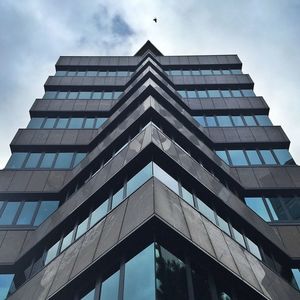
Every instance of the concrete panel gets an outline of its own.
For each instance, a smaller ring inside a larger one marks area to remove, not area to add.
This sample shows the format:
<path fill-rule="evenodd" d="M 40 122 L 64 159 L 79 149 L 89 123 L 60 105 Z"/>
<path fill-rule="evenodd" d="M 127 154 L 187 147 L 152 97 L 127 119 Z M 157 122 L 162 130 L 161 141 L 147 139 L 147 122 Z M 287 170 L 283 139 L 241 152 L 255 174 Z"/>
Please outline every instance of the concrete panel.
<path fill-rule="evenodd" d="M 13 178 L 10 183 L 8 190 L 9 191 L 25 191 L 28 183 L 30 180 L 31 176 L 33 172 L 31 171 L 23 171 L 17 170 L 19 171 L 16 171 Z"/>
<path fill-rule="evenodd" d="M 27 187 L 26 191 L 29 192 L 36 192 L 38 191 L 43 192 L 47 179 L 49 175 L 49 171 L 36 171 L 34 172 L 33 172 Z"/>

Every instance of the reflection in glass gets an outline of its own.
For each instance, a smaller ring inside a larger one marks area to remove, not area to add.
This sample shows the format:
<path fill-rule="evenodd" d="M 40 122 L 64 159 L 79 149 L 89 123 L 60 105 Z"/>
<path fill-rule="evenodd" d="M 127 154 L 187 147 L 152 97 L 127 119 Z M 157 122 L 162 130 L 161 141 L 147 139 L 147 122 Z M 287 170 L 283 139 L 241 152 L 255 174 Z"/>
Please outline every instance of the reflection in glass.
<path fill-rule="evenodd" d="M 38 226 L 56 210 L 59 204 L 59 201 L 43 201 L 41 204 L 36 217 L 35 219 L 34 226 Z"/>
<path fill-rule="evenodd" d="M 118 300 L 119 282 L 119 274 L 120 272 L 118 271 L 112 275 L 101 284 L 101 295 L 100 300 Z M 138 289 L 139 289 L 139 287 L 135 287 Z"/>
<path fill-rule="evenodd" d="M 7 296 L 11 285 L 13 280 L 14 275 L 12 274 L 0 274 L 0 299 L 6 299 Z"/>
<path fill-rule="evenodd" d="M 263 219 L 268 222 L 271 221 L 267 210 L 263 202 L 263 199 L 260 197 L 245 197 L 245 201 L 248 207 L 250 208 Z"/>
<path fill-rule="evenodd" d="M 154 172 L 154 176 L 167 186 L 169 188 L 176 193 L 179 194 L 178 186 L 178 182 L 172 177 L 154 163 L 153 164 Z"/>
<path fill-rule="evenodd" d="M 12 224 L 18 209 L 20 205 L 20 202 L 8 202 L 5 207 L 0 218 L 0 225 L 8 225 Z"/>
<path fill-rule="evenodd" d="M 35 212 L 38 202 L 25 202 L 21 212 L 19 216 L 17 221 L 17 225 L 27 225 L 31 224 L 32 218 Z"/>

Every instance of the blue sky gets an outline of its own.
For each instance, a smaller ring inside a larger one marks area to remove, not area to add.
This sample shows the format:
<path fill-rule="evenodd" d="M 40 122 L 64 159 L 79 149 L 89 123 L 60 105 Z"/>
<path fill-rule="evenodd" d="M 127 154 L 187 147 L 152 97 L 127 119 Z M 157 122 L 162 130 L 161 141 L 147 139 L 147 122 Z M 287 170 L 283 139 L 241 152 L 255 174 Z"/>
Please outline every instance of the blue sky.
<path fill-rule="evenodd" d="M 49 74 L 55 74 L 54 65 L 60 55 L 133 55 L 149 38 L 164 55 L 197 54 L 238 54 L 243 63 L 243 73 L 249 73 L 255 83 L 255 94 L 263 96 L 271 108 L 270 115 L 274 125 L 281 125 L 291 141 L 290 150 L 296 162 L 300 163 L 300 91 L 299 87 L 300 79 L 300 2 L 295 0 L 252 0 L 248 1 L 226 0 L 188 0 L 184 1 L 166 0 L 162 1 L 154 0 L 149 1 L 135 0 L 120 1 L 106 0 L 99 1 L 69 0 L 35 0 L 17 1 L 1 0 L 0 5 L 0 93 L 1 97 L 0 106 L 0 168 L 4 167 L 10 155 L 9 144 L 18 128 L 25 128 L 29 121 L 29 110 L 34 100 L 43 95 L 43 86 Z M 157 24 L 152 21 L 153 17 L 159 18 Z"/>

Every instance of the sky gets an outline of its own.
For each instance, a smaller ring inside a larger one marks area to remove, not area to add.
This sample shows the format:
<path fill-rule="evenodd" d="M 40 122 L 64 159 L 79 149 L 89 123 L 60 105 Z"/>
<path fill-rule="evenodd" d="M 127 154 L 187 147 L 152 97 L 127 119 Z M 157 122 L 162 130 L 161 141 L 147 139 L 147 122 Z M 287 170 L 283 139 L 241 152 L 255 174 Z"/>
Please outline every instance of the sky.
<path fill-rule="evenodd" d="M 250 0 L 246 1 L 228 0 L 187 0 L 183 1 L 169 0 L 117 0 L 42 0 L 29 0 L 23 1 L 1 0 L 0 5 L 0 132 L 0 168 L 4 167 L 10 155 L 9 145 L 19 127 L 25 129 L 30 119 L 28 111 L 36 98 L 41 98 L 44 93 L 43 86 L 48 76 L 55 73 L 55 64 L 60 55 L 133 55 L 149 39 L 164 55 L 238 54 L 243 64 L 243 72 L 250 75 L 255 83 L 254 92 L 259 96 L 263 96 L 270 107 L 270 117 L 274 125 L 281 125 L 291 141 L 290 151 L 296 162 L 300 165 L 300 54 L 300 0 Z M 158 23 L 153 22 L 154 17 L 158 17 Z"/>

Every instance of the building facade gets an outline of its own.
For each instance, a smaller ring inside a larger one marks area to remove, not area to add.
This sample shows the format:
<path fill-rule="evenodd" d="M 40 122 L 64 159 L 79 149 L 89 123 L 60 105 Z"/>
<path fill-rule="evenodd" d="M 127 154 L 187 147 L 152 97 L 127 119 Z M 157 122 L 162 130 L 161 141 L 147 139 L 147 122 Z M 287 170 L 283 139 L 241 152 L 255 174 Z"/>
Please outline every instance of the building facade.
<path fill-rule="evenodd" d="M 268 116 L 269 108 L 264 99 L 253 92 L 254 84 L 249 75 L 242 72 L 242 63 L 236 55 L 164 56 L 149 40 L 134 56 L 106 57 L 60 57 L 56 65 L 56 74 L 49 77 L 45 84 L 45 93 L 42 99 L 36 99 L 30 111 L 31 119 L 26 129 L 19 129 L 11 143 L 12 156 L 0 174 L 0 299 L 155 300 L 191 300 L 300 299 L 300 246 L 300 170 L 288 151 L 290 142 L 280 126 L 274 126 Z"/>

